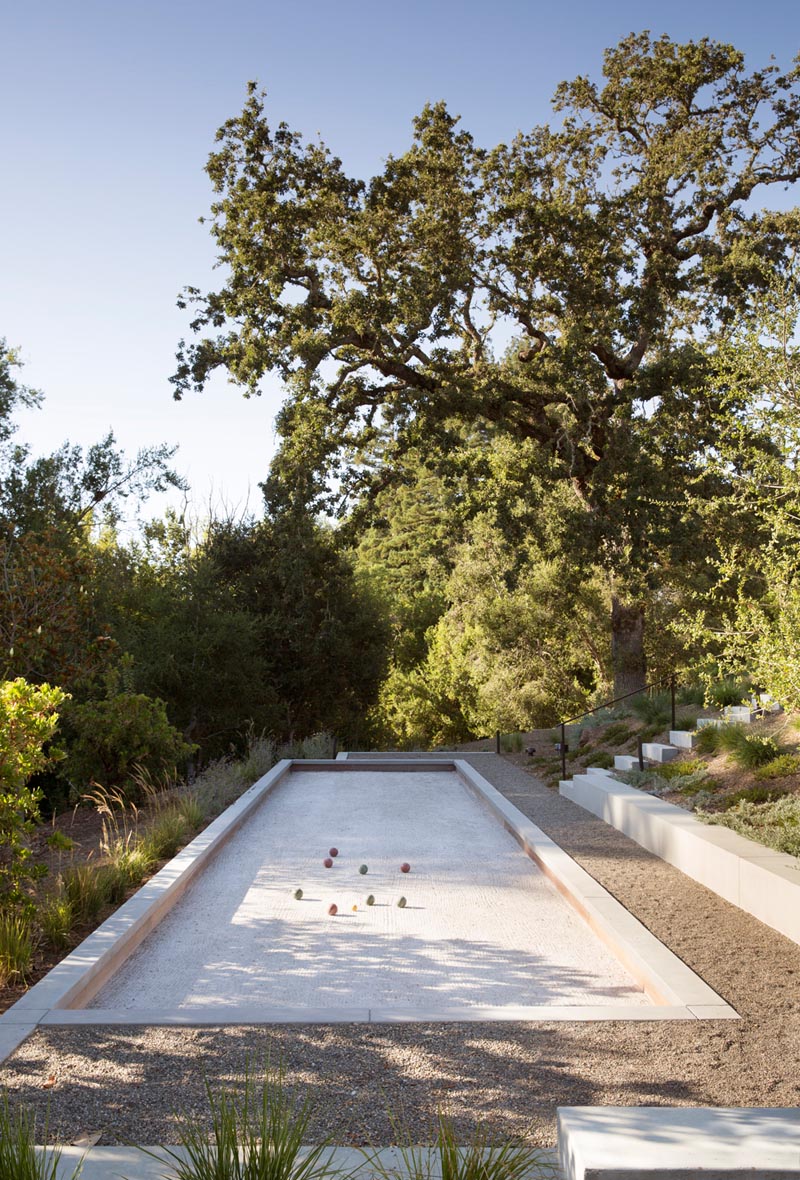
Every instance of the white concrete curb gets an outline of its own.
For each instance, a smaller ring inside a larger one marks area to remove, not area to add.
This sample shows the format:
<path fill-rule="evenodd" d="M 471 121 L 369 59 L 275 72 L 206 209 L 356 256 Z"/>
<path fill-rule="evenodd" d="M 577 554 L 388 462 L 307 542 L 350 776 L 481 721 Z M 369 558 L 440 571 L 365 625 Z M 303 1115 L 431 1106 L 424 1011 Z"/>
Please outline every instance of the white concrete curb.
<path fill-rule="evenodd" d="M 725 899 L 800 944 L 800 859 L 766 848 L 724 827 L 703 824 L 685 810 L 611 778 L 585 774 L 560 783 L 560 794 L 601 818 L 650 851 Z"/>

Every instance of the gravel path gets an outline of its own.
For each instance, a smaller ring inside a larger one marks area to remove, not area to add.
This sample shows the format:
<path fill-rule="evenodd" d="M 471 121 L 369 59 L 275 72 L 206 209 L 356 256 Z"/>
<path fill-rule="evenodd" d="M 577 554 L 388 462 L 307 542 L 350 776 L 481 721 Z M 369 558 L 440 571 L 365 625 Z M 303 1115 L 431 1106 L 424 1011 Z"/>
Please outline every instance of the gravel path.
<path fill-rule="evenodd" d="M 102 1132 L 101 1142 L 175 1143 L 176 1109 L 207 1118 L 204 1078 L 213 1085 L 234 1081 L 248 1062 L 283 1061 L 287 1079 L 314 1102 L 313 1138 L 330 1134 L 341 1144 L 389 1144 L 394 1138 L 387 1110 L 403 1115 L 415 1139 L 423 1141 L 437 1108 L 446 1107 L 465 1137 L 479 1120 L 498 1132 L 527 1133 L 533 1143 L 555 1142 L 555 1110 L 560 1104 L 800 1106 L 800 947 L 726 903 L 579 808 L 546 789 L 524 771 L 494 754 L 473 754 L 468 760 L 577 860 L 741 1014 L 741 1021 L 637 1023 L 278 1026 L 217 1029 L 147 1028 L 52 1028 L 33 1035 L 0 1070 L 0 1081 L 12 1095 L 43 1110 L 49 1102 L 51 1131 L 68 1142 L 87 1134 Z"/>

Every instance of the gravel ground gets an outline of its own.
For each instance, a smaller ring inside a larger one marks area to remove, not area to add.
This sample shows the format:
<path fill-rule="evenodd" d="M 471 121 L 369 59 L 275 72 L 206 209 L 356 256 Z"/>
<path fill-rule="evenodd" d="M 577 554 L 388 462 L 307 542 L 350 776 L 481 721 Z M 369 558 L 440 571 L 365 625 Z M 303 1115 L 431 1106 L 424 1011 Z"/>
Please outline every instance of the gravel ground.
<path fill-rule="evenodd" d="M 50 1112 L 51 1133 L 69 1143 L 86 1134 L 101 1134 L 100 1142 L 175 1143 L 177 1110 L 207 1119 L 204 1084 L 235 1083 L 247 1064 L 283 1060 L 287 1081 L 312 1100 L 314 1113 L 309 1140 L 331 1135 L 337 1143 L 385 1145 L 396 1139 L 387 1110 L 403 1117 L 415 1139 L 424 1140 L 438 1107 L 449 1110 L 459 1135 L 466 1137 L 479 1121 L 497 1133 L 525 1133 L 534 1144 L 554 1144 L 556 1107 L 566 1105 L 662 1105 L 800 1106 L 800 948 L 701 887 L 576 806 L 554 794 L 508 760 L 492 754 L 470 754 L 469 761 L 565 849 L 740 1013 L 741 1021 L 494 1024 L 443 1024 L 234 1027 L 221 1029 L 145 1028 L 52 1028 L 33 1035 L 0 1069 L 0 1081 L 12 1098 Z"/>

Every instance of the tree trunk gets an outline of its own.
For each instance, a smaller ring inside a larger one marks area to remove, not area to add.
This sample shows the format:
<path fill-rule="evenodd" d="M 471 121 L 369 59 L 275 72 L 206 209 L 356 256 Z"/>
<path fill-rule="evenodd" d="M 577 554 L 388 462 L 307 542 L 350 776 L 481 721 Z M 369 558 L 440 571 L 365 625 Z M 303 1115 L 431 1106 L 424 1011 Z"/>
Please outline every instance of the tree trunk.
<path fill-rule="evenodd" d="M 614 676 L 614 697 L 619 697 L 645 687 L 647 674 L 644 648 L 644 629 L 645 619 L 644 606 L 640 603 L 623 602 L 615 594 L 612 598 L 612 660 Z"/>

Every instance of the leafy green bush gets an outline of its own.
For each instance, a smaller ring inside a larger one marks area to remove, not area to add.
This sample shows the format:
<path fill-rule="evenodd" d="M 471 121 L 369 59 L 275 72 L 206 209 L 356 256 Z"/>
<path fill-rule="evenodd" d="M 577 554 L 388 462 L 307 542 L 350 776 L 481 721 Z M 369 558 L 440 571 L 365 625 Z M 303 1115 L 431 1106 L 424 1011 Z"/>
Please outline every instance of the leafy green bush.
<path fill-rule="evenodd" d="M 136 795 L 141 788 L 136 776 L 142 769 L 150 776 L 174 776 L 178 766 L 186 762 L 198 747 L 184 741 L 180 733 L 169 723 L 164 702 L 145 695 L 125 692 L 105 699 L 74 706 L 69 710 L 68 720 L 72 735 L 65 769 L 70 778 L 82 788 L 92 782 L 98 782 L 107 787 L 122 787 L 131 795 Z"/>
<path fill-rule="evenodd" d="M 759 766 L 754 772 L 754 778 L 761 780 L 768 780 L 800 774 L 800 754 L 785 753 L 779 755 L 771 761 Z"/>
<path fill-rule="evenodd" d="M 753 770 L 774 760 L 780 752 L 778 744 L 771 738 L 759 735 L 752 735 L 746 732 L 742 725 L 727 725 L 720 728 L 719 745 L 740 768 Z"/>
<path fill-rule="evenodd" d="M 44 748 L 54 736 L 58 723 L 58 710 L 68 697 L 61 689 L 45 684 L 34 686 L 20 678 L 0 683 L 0 909 L 16 907 L 31 913 L 35 906 L 24 886 L 42 875 L 42 868 L 33 864 L 26 838 L 38 813 L 39 792 L 29 784 L 31 777 L 60 757 L 60 751 L 52 748 L 46 753 Z"/>

